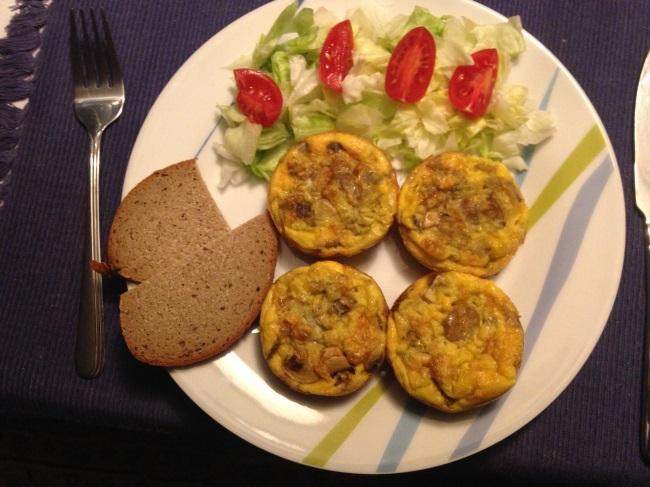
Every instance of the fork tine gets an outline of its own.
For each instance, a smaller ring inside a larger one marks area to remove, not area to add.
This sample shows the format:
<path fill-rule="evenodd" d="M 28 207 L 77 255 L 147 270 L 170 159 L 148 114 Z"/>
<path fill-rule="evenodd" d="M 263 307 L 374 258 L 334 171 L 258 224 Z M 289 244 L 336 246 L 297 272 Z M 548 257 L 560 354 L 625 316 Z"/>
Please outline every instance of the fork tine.
<path fill-rule="evenodd" d="M 85 80 L 83 66 L 84 62 L 80 47 L 80 43 L 77 32 L 76 10 L 70 8 L 70 54 L 73 78 L 74 85 L 81 86 L 86 85 Z"/>
<path fill-rule="evenodd" d="M 85 61 L 84 65 L 86 70 L 86 75 L 88 84 L 97 86 L 98 75 L 97 74 L 97 65 L 95 53 L 93 47 L 93 42 L 87 24 L 85 10 L 79 10 L 81 21 L 83 40 L 81 44 L 81 47 Z"/>
<path fill-rule="evenodd" d="M 97 23 L 94 9 L 90 7 L 89 12 L 95 41 L 93 45 L 98 75 L 99 86 L 109 85 L 109 69 L 104 43 L 100 34 Z"/>
<path fill-rule="evenodd" d="M 123 83 L 122 74 L 117 55 L 113 42 L 106 16 L 103 8 L 100 8 L 100 13 L 102 20 L 103 28 L 105 36 L 105 51 L 107 55 L 107 61 L 110 67 L 112 78 L 113 85 L 121 84 Z"/>

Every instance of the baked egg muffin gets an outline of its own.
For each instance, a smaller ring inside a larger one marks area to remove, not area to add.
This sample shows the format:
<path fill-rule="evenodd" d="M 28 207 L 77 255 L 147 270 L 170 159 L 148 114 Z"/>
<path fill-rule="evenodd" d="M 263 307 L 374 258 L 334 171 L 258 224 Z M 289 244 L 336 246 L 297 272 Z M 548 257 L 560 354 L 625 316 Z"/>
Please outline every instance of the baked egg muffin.
<path fill-rule="evenodd" d="M 268 195 L 268 208 L 274 222 L 279 231 L 291 245 L 306 253 L 323 257 L 354 255 L 374 245 L 386 235 L 393 221 L 396 212 L 398 187 L 395 172 L 387 158 L 382 151 L 367 140 L 351 134 L 339 132 L 327 132 L 308 137 L 293 146 L 279 162 L 270 180 Z"/>
<path fill-rule="evenodd" d="M 278 278 L 269 291 L 262 306 L 260 318 L 260 335 L 263 355 L 273 373 L 294 390 L 308 394 L 327 396 L 338 396 L 347 394 L 359 389 L 382 364 L 385 356 L 385 333 L 388 308 L 380 288 L 371 277 L 351 267 L 332 261 L 320 261 L 308 266 L 296 268 Z"/>
<path fill-rule="evenodd" d="M 523 353 L 524 335 L 517 310 L 507 295 L 491 281 L 460 272 L 446 272 L 437 275 L 433 273 L 416 280 L 396 301 L 389 316 L 387 332 L 387 355 L 398 381 L 408 394 L 427 405 L 445 412 L 459 412 L 483 405 L 497 398 L 514 385 Z"/>
<path fill-rule="evenodd" d="M 528 209 L 521 193 L 508 169 L 501 162 L 462 153 L 450 152 L 424 159 L 410 174 L 400 190 L 397 217 L 399 232 L 406 248 L 419 262 L 430 269 L 438 271 L 458 271 L 480 276 L 489 276 L 495 274 L 505 267 L 524 240 L 527 227 Z"/>

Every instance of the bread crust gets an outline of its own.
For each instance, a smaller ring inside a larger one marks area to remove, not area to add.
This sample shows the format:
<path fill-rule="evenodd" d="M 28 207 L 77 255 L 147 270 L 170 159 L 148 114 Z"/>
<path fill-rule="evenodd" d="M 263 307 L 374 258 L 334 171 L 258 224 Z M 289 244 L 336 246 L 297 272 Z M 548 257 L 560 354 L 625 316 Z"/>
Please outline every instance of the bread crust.
<path fill-rule="evenodd" d="M 277 258 L 277 236 L 269 218 L 265 213 L 250 220 L 219 241 L 203 249 L 185 262 L 166 269 L 121 296 L 120 305 L 121 330 L 128 348 L 135 358 L 147 364 L 170 367 L 189 365 L 211 358 L 228 349 L 245 334 L 259 313 L 264 297 L 272 284 Z"/>

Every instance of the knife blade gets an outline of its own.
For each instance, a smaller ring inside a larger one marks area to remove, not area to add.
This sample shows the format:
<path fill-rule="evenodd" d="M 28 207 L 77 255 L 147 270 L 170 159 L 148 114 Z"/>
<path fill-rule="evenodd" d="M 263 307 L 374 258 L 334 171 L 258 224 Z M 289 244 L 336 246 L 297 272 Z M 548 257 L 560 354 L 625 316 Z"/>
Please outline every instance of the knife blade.
<path fill-rule="evenodd" d="M 650 307 L 650 51 L 646 57 L 639 81 L 636 99 L 634 120 L 635 138 L 635 190 L 637 207 L 644 214 L 646 225 L 646 251 L 645 255 L 646 271 L 646 311 L 644 335 L 642 385 L 641 438 L 641 453 L 644 460 L 650 464 Z"/>

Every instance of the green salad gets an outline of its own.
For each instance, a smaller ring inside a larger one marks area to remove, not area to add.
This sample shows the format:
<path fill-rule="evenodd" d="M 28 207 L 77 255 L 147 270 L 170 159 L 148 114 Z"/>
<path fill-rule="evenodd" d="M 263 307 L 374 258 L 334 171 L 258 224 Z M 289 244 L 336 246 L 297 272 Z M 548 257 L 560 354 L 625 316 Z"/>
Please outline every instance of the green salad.
<path fill-rule="evenodd" d="M 426 157 L 447 151 L 460 151 L 500 160 L 513 171 L 525 171 L 526 165 L 521 155 L 523 147 L 538 143 L 551 136 L 555 129 L 551 114 L 536 109 L 529 99 L 526 87 L 506 83 L 512 62 L 526 49 L 519 18 L 515 16 L 500 24 L 479 25 L 466 18 L 433 15 L 425 8 L 417 7 L 408 15 L 397 15 L 386 21 L 377 18 L 376 13 L 359 9 L 352 11 L 346 19 L 340 19 L 326 9 L 299 8 L 294 2 L 284 9 L 267 33 L 261 37 L 251 55 L 236 61 L 234 71 L 238 92 L 236 103 L 217 107 L 225 126 L 222 139 L 214 145 L 223 167 L 220 186 L 240 183 L 251 175 L 268 180 L 280 158 L 291 145 L 310 135 L 333 130 L 349 132 L 369 139 L 386 153 L 397 170 L 410 170 Z"/>

